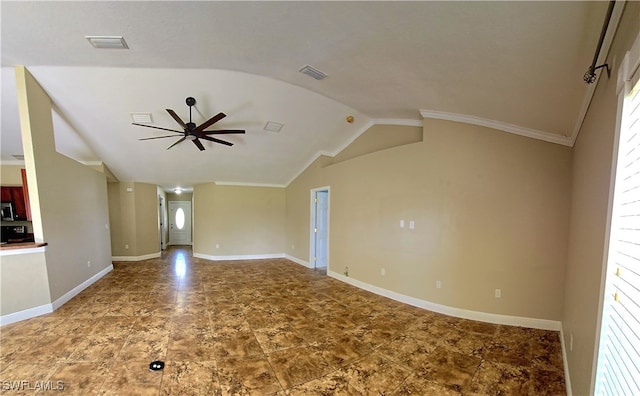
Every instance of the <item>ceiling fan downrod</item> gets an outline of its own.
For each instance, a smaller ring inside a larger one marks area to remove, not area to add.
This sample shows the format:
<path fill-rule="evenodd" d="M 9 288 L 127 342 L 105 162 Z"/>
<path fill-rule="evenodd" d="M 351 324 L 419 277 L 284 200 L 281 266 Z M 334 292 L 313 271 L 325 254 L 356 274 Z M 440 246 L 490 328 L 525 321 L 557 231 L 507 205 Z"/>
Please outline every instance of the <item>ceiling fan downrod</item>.
<path fill-rule="evenodd" d="M 196 99 L 192 97 L 187 97 L 186 99 L 186 103 L 189 107 L 189 123 L 187 123 L 188 130 L 191 131 L 195 129 L 196 127 L 195 123 L 192 122 L 192 108 L 196 103 Z"/>

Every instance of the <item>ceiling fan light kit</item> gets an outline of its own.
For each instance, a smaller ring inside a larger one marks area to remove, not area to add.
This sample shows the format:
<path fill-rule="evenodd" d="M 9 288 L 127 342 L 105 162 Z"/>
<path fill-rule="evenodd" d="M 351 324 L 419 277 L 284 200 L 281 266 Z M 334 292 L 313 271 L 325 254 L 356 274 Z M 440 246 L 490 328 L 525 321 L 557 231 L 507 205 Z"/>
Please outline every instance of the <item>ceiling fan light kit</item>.
<path fill-rule="evenodd" d="M 187 97 L 185 102 L 189 108 L 189 122 L 185 123 L 172 109 L 165 109 L 169 114 L 183 129 L 182 131 L 137 123 L 132 123 L 133 125 L 174 132 L 174 135 L 169 135 L 145 138 L 138 139 L 141 140 L 148 140 L 183 136 L 166 149 L 167 150 L 186 140 L 192 141 L 200 151 L 204 151 L 205 148 L 200 140 L 201 139 L 233 147 L 233 143 L 223 140 L 214 138 L 208 135 L 235 134 L 246 134 L 245 130 L 213 130 L 207 131 L 204 130 L 227 116 L 222 112 L 211 118 L 198 126 L 192 120 L 192 108 L 196 103 L 195 97 Z"/>

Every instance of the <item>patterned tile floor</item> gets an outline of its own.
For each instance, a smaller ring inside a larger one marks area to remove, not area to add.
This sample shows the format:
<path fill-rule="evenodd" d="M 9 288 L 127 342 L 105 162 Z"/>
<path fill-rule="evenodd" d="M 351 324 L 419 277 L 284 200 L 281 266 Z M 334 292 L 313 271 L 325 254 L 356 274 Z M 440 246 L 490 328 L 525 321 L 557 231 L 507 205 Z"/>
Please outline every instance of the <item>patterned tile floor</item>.
<path fill-rule="evenodd" d="M 251 261 L 215 262 L 192 258 L 189 248 L 167 249 L 162 258 L 133 263 L 114 263 L 114 270 L 53 313 L 0 328 L 0 392 L 4 394 L 33 394 L 42 388 L 64 386 L 63 391 L 49 391 L 45 394 L 110 395 L 531 395 L 565 395 L 560 342 L 557 332 L 489 324 L 445 316 L 390 300 L 356 288 L 284 259 Z M 150 371 L 149 364 L 157 359 L 166 362 L 163 371 Z"/>

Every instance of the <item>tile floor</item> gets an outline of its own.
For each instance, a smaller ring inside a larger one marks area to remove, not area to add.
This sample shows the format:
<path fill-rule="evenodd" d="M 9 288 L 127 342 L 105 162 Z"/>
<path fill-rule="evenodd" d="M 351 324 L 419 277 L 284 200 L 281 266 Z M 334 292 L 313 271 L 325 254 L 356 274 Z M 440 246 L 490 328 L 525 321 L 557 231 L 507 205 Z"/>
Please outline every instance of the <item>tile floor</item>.
<path fill-rule="evenodd" d="M 284 259 L 225 262 L 215 262 L 192 258 L 189 248 L 171 248 L 161 258 L 139 262 L 114 262 L 115 269 L 55 312 L 0 328 L 0 394 L 42 394 L 42 388 L 63 386 L 64 390 L 47 390 L 45 394 L 110 395 L 486 395 L 566 395 L 558 332 L 489 324 L 450 317 L 416 308 L 366 292 Z M 149 364 L 157 359 L 166 362 L 163 371 L 150 371 Z"/>

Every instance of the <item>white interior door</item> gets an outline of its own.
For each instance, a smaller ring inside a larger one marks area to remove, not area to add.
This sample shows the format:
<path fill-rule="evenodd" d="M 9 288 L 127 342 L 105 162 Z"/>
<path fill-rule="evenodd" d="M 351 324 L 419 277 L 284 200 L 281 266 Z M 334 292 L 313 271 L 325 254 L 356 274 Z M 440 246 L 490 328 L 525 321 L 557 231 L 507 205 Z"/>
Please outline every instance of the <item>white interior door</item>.
<path fill-rule="evenodd" d="M 328 214 L 329 190 L 319 190 L 314 192 L 313 207 L 313 217 L 314 221 L 312 226 L 313 237 L 312 248 L 314 268 L 320 268 L 327 267 L 328 245 L 328 234 L 329 230 L 328 225 Z"/>
<path fill-rule="evenodd" d="M 169 243 L 173 245 L 189 245 L 192 243 L 191 238 L 191 202 L 187 201 L 169 201 L 169 214 L 170 218 L 169 223 Z"/>

